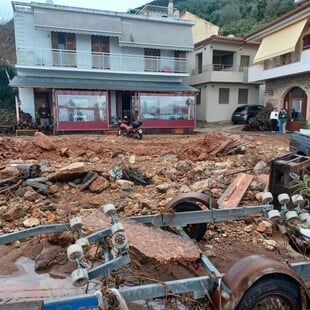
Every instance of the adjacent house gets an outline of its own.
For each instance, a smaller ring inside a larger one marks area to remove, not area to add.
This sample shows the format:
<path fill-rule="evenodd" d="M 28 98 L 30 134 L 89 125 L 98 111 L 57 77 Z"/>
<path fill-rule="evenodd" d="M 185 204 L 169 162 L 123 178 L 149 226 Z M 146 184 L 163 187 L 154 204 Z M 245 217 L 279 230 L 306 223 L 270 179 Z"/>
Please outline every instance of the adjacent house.
<path fill-rule="evenodd" d="M 200 90 L 197 96 L 197 112 L 196 114 L 197 120 L 211 122 L 227 121 L 231 119 L 232 113 L 238 105 L 245 104 L 258 104 L 262 103 L 259 84 L 248 81 L 248 68 L 253 61 L 255 55 L 258 47 L 258 43 L 250 41 L 246 42 L 241 38 L 237 38 L 233 36 L 228 36 L 212 35 L 194 45 L 194 52 L 189 54 L 189 65 L 192 71 L 189 78 L 183 79 L 190 85 Z"/>
<path fill-rule="evenodd" d="M 195 24 L 192 28 L 193 43 L 195 44 L 213 35 L 218 35 L 220 27 L 209 22 L 188 11 L 183 11 L 181 12 L 180 13 L 180 17 L 181 19 L 190 20 L 194 21 Z"/>
<path fill-rule="evenodd" d="M 145 129 L 194 129 L 196 122 L 196 89 L 182 83 L 183 78 L 189 76 L 189 64 L 185 54 L 193 50 L 192 31 L 193 21 L 181 20 L 174 12 L 171 0 L 168 7 L 163 9 L 167 13 L 156 16 L 152 15 L 123 13 L 56 5 L 51 2 L 45 3 L 26 3 L 13 1 L 14 20 L 17 62 L 16 67 L 17 74 L 11 82 L 11 86 L 18 89 L 21 110 L 30 113 L 35 121 L 38 109 L 43 102 L 51 108 L 55 131 L 107 130 L 117 124 L 117 119 L 126 115 L 133 119 L 141 119 Z"/>
<path fill-rule="evenodd" d="M 265 92 L 264 103 L 270 103 L 275 107 L 279 109 L 285 107 L 288 111 L 290 115 L 290 121 L 287 125 L 287 129 L 295 130 L 300 127 L 302 120 L 310 120 L 310 103 L 309 99 L 310 95 L 310 1 L 295 1 L 296 5 L 294 9 L 265 25 L 248 34 L 245 38 L 246 41 L 259 40 L 260 45 L 254 60 L 254 65 L 249 68 L 249 81 L 254 82 L 265 83 Z"/>

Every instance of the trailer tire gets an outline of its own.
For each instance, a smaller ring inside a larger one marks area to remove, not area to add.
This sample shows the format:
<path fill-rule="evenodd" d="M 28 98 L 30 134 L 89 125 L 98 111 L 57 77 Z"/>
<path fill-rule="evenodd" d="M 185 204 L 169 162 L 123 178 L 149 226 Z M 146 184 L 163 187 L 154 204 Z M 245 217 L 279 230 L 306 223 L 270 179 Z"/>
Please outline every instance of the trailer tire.
<path fill-rule="evenodd" d="M 262 309 L 266 310 L 270 309 L 281 309 L 300 310 L 304 309 L 302 305 L 301 290 L 299 284 L 292 279 L 288 277 L 281 275 L 269 275 L 259 280 L 250 287 L 245 293 L 235 309 L 238 310 L 243 310 L 248 309 L 255 310 Z"/>
<path fill-rule="evenodd" d="M 195 239 L 196 241 L 200 241 L 203 237 L 207 229 L 207 223 L 199 223 L 197 224 L 190 224 L 186 225 L 183 229 L 191 239 Z M 183 202 L 173 207 L 174 211 L 177 212 L 185 212 L 196 211 L 200 211 L 201 209 L 198 205 L 192 202 Z"/>

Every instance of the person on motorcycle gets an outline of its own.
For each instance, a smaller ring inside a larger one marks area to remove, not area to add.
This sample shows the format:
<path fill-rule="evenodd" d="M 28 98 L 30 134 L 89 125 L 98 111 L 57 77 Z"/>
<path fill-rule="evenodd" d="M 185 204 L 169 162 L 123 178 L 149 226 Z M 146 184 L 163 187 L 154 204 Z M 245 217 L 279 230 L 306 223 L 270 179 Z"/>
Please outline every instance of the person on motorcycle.
<path fill-rule="evenodd" d="M 126 114 L 123 118 L 122 122 L 126 124 L 126 125 L 130 125 L 129 119 L 127 115 Z"/>

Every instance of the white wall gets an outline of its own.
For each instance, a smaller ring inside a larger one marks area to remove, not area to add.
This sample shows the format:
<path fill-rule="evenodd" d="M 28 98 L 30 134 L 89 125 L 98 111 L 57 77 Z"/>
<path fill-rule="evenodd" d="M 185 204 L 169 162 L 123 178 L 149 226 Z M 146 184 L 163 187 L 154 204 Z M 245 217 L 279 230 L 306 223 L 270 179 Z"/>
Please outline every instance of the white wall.
<path fill-rule="evenodd" d="M 205 96 L 206 104 L 206 113 L 205 118 L 207 122 L 229 121 L 233 112 L 238 105 L 238 96 L 239 88 L 248 88 L 248 104 L 259 104 L 258 100 L 259 96 L 259 87 L 254 85 L 250 85 L 240 84 L 236 85 L 228 84 L 220 84 L 212 83 L 207 85 L 206 90 L 206 98 Z M 219 104 L 219 88 L 229 88 L 229 104 Z"/>
<path fill-rule="evenodd" d="M 19 96 L 21 104 L 21 106 L 20 107 L 23 112 L 28 113 L 32 116 L 32 121 L 35 122 L 35 114 L 34 97 L 34 93 L 32 88 L 19 88 Z"/>

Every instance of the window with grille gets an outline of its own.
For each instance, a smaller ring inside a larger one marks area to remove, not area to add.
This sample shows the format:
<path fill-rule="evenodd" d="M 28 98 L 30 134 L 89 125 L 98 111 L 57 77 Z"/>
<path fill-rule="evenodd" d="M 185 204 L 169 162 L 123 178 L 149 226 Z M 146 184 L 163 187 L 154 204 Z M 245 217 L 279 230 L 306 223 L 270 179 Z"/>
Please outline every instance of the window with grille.
<path fill-rule="evenodd" d="M 238 104 L 248 104 L 248 89 L 239 89 L 238 94 Z"/>
<path fill-rule="evenodd" d="M 229 88 L 219 88 L 219 104 L 229 104 Z"/>

